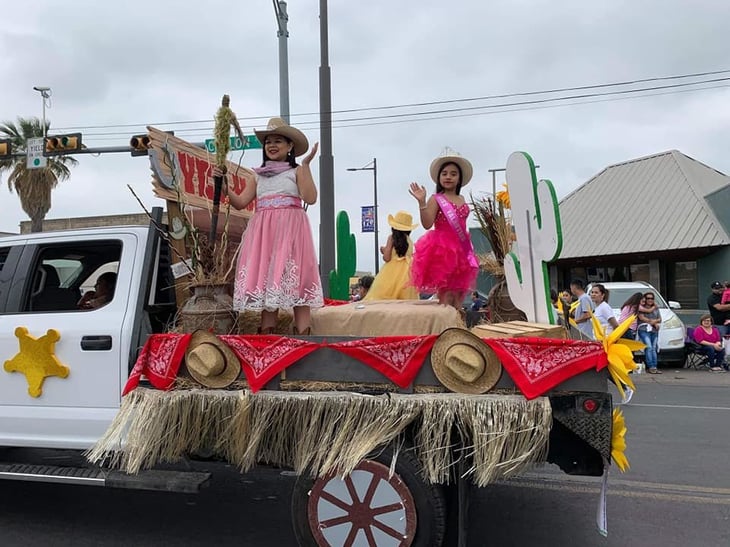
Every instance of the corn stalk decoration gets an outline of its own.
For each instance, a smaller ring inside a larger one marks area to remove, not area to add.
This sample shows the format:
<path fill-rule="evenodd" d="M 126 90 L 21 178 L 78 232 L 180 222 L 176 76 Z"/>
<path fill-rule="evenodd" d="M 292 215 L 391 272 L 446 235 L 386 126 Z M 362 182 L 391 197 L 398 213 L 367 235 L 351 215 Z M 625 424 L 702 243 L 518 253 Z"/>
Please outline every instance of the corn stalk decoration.
<path fill-rule="evenodd" d="M 233 126 L 242 142 L 245 142 L 245 137 L 238 122 L 235 114 L 230 107 L 230 97 L 226 93 L 222 98 L 221 105 L 216 114 L 215 121 L 214 138 L 216 149 L 216 166 L 225 174 L 227 170 L 226 164 L 227 160 L 227 156 L 230 151 L 230 134 L 231 126 Z M 214 191 L 210 233 L 209 236 L 209 242 L 212 246 L 216 240 L 218 219 L 223 180 L 223 176 L 214 176 Z"/>
<path fill-rule="evenodd" d="M 509 156 L 506 167 L 506 179 L 510 190 L 512 221 L 516 235 L 516 253 L 514 248 L 504 257 L 504 269 L 510 297 L 514 304 L 527 315 L 528 320 L 556 325 L 557 321 L 550 299 L 550 288 L 547 263 L 556 259 L 560 254 L 562 247 L 562 232 L 557 197 L 552 183 L 548 180 L 537 180 L 534 163 L 531 157 L 525 152 L 514 152 Z"/>

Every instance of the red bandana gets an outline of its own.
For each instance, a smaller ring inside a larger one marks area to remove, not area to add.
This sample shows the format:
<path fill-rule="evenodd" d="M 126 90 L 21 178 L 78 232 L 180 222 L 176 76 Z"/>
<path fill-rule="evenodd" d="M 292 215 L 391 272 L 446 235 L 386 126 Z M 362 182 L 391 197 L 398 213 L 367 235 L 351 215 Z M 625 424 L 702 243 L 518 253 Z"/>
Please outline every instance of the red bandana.
<path fill-rule="evenodd" d="M 171 388 L 176 378 L 184 355 L 192 335 L 167 334 L 151 335 L 142 350 L 132 370 L 122 393 L 122 397 L 137 387 L 143 373 L 154 387 L 161 390 L 167 390 Z"/>
<path fill-rule="evenodd" d="M 257 392 L 270 380 L 289 366 L 318 348 L 319 344 L 298 339 L 283 337 L 275 335 L 268 336 L 247 336 L 225 335 L 219 337 L 232 349 L 239 359 L 250 388 L 252 392 Z"/>
<path fill-rule="evenodd" d="M 485 338 L 484 340 L 495 352 L 517 387 L 521 390 L 527 399 L 533 399 L 545 393 L 569 378 L 593 368 L 599 370 L 607 366 L 607 356 L 601 344 L 597 342 L 587 341 L 538 338 Z"/>
<path fill-rule="evenodd" d="M 330 344 L 328 346 L 350 356 L 378 371 L 403 389 L 411 384 L 431 349 L 437 337 L 435 334 L 427 336 L 397 336 L 370 338 Z"/>

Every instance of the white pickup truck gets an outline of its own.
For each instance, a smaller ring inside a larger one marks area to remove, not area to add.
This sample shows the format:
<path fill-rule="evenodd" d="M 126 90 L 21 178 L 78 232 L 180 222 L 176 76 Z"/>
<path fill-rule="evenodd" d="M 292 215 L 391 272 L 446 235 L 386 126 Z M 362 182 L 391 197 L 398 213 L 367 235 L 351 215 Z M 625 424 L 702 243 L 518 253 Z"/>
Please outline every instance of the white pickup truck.
<path fill-rule="evenodd" d="M 173 469 L 144 471 L 134 476 L 88 464 L 82 457 L 71 458 L 75 464 L 51 465 L 43 456 L 50 451 L 79 456 L 103 435 L 120 408 L 122 388 L 149 334 L 166 332 L 177 312 L 168 245 L 153 226 L 127 226 L 19 235 L 0 239 L 0 362 L 5 363 L 0 371 L 0 479 L 27 480 L 194 492 L 208 481 L 209 474 Z M 610 456 L 612 402 L 608 393 L 606 372 L 591 371 L 570 379 L 549 394 L 553 420 L 547 459 L 571 474 L 601 475 Z M 449 487 L 422 483 L 412 458 L 402 456 L 396 469 L 397 491 L 411 490 L 416 504 L 403 510 L 414 512 L 405 521 L 418 523 L 412 545 L 441 545 L 445 540 L 445 529 L 458 530 L 460 545 L 465 539 L 467 486 L 457 479 L 454 494 Z M 308 512 L 307 496 L 317 489 L 305 481 L 293 494 L 293 520 L 298 540 L 307 545 L 338 544 L 330 535 L 325 542 Z M 118 274 L 112 300 L 96 309 L 79 309 L 78 304 L 83 292 L 92 288 L 99 275 L 110 270 Z M 445 527 L 449 498 L 458 517 L 458 526 Z M 505 373 L 499 386 L 515 389 Z M 161 210 L 155 209 L 152 215 L 161 218 Z"/>

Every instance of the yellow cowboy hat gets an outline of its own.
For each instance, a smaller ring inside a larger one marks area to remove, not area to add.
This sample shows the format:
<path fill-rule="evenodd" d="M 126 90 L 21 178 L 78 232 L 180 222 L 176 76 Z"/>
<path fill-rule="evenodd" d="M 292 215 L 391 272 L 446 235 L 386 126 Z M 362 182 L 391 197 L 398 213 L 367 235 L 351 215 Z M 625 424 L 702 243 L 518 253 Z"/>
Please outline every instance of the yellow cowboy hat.
<path fill-rule="evenodd" d="M 388 214 L 388 224 L 393 228 L 397 230 L 404 231 L 411 231 L 420 225 L 417 223 L 413 223 L 412 215 L 407 212 L 403 211 L 399 211 L 394 215 Z"/>

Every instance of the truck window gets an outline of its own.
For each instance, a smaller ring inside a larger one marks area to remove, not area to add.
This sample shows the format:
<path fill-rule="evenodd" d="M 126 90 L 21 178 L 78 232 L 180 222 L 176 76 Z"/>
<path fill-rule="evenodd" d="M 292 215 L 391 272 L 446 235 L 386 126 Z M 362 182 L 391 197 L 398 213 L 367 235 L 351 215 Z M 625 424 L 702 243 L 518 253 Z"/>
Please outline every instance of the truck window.
<path fill-rule="evenodd" d="M 23 311 L 29 312 L 72 311 L 86 312 L 107 304 L 113 300 L 117 271 L 121 254 L 121 241 L 99 241 L 97 242 L 49 245 L 41 248 L 33 269 L 34 273 L 24 299 Z"/>
<path fill-rule="evenodd" d="M 0 271 L 2 271 L 9 254 L 10 248 L 6 247 L 4 248 L 0 248 Z"/>

